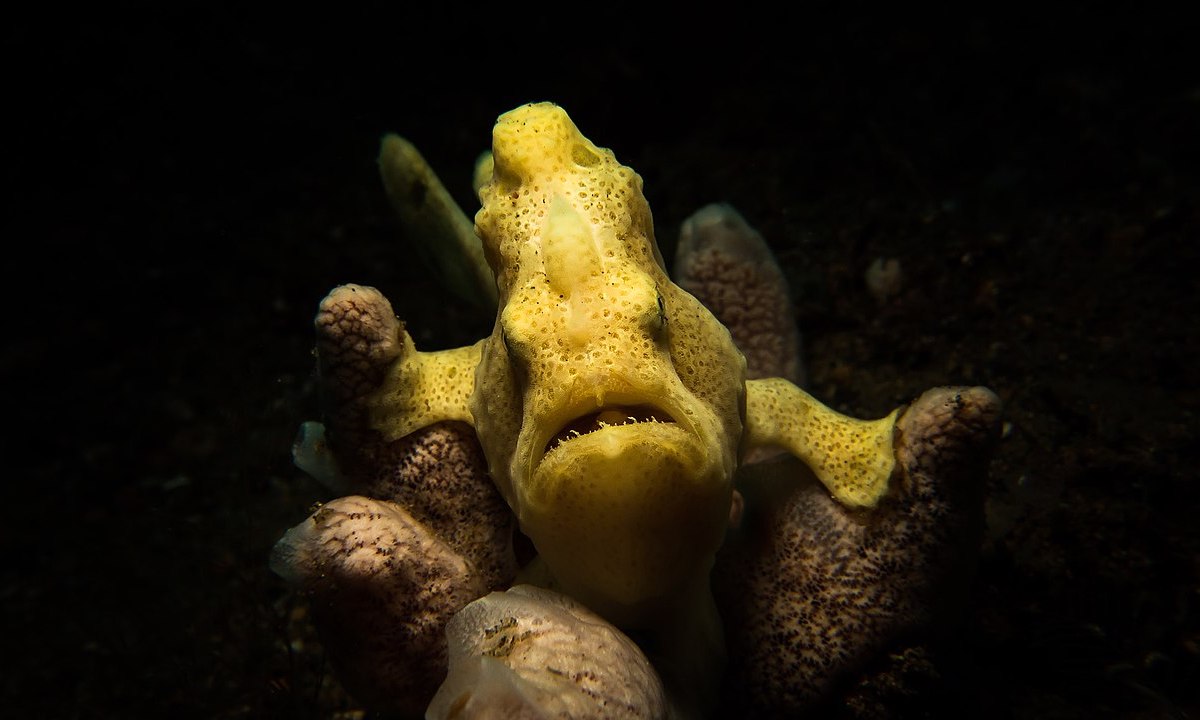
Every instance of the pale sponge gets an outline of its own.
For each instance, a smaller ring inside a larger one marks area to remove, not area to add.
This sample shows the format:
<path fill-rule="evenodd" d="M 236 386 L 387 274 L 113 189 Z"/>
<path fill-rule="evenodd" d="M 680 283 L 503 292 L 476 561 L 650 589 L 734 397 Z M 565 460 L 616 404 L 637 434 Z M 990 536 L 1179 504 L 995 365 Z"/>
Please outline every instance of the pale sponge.
<path fill-rule="evenodd" d="M 430 705 L 425 717 L 430 720 L 453 718 L 571 718 L 575 720 L 664 718 L 666 703 L 661 683 L 645 656 L 631 640 L 585 607 L 558 593 L 521 584 L 505 592 L 494 592 L 468 605 L 449 622 L 446 634 L 449 647 L 449 674 Z"/>

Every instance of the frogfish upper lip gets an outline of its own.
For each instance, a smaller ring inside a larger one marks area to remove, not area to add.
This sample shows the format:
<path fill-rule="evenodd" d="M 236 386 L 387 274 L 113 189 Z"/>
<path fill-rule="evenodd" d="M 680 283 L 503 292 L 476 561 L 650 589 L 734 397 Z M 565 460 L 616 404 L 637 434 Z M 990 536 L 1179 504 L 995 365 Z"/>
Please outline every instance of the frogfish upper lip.
<path fill-rule="evenodd" d="M 582 436 L 611 427 L 642 423 L 676 423 L 675 417 L 668 411 L 657 405 L 649 403 L 613 404 L 591 409 L 572 418 L 552 433 L 545 443 L 538 461 L 564 444 Z"/>

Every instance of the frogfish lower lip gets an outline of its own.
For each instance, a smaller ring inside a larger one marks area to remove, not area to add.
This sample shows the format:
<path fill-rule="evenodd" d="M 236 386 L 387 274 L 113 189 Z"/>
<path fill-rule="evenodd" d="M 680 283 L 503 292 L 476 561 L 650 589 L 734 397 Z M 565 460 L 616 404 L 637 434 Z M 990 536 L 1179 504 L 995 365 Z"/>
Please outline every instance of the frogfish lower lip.
<path fill-rule="evenodd" d="M 667 412 L 661 408 L 650 404 L 638 404 L 636 405 L 615 405 L 605 406 L 572 419 L 563 426 L 548 440 L 542 453 L 544 457 L 565 443 L 593 432 L 606 428 L 641 423 L 675 423 L 675 419 Z"/>

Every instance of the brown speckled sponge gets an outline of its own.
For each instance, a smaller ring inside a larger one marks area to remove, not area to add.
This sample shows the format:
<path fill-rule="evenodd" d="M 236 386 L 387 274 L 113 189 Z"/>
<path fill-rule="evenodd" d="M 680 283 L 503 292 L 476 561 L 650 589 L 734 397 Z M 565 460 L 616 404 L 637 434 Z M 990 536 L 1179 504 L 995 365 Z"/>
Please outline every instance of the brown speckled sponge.
<path fill-rule="evenodd" d="M 461 422 L 446 421 L 421 428 L 397 440 L 389 440 L 373 426 L 371 414 L 377 392 L 404 357 L 416 354 L 386 298 L 375 288 L 346 284 L 335 289 L 321 302 L 315 322 L 321 387 L 326 412 L 328 441 L 344 476 L 341 480 L 353 493 L 398 503 L 474 566 L 489 589 L 505 586 L 517 573 L 511 544 L 515 518 L 487 474 L 486 462 L 473 429 Z"/>
<path fill-rule="evenodd" d="M 719 556 L 714 583 L 726 630 L 730 658 L 727 697 L 755 717 L 792 717 L 828 695 L 838 682 L 905 632 L 914 631 L 934 618 L 946 599 L 938 594 L 944 580 L 967 571 L 973 558 L 982 512 L 982 465 L 997 434 L 1000 401 L 986 388 L 937 388 L 922 395 L 901 417 L 897 426 L 897 472 L 890 492 L 875 509 L 852 514 L 836 503 L 799 463 L 790 460 L 749 466 L 737 480 L 746 497 L 746 521 Z"/>
<path fill-rule="evenodd" d="M 272 568 L 312 600 L 314 624 L 348 690 L 373 708 L 419 715 L 446 673 L 444 625 L 457 610 L 491 590 L 509 585 L 517 571 L 511 540 L 516 520 L 487 474 L 481 448 L 471 427 L 459 421 L 439 422 L 392 440 L 377 428 L 372 414 L 380 388 L 397 377 L 400 364 L 418 355 L 387 300 L 374 288 L 345 284 L 323 299 L 315 321 L 321 387 L 326 413 L 326 435 L 339 472 L 338 483 L 356 494 L 329 502 L 278 541 L 272 556 Z"/>
<path fill-rule="evenodd" d="M 805 383 L 799 332 L 787 281 L 765 241 L 734 208 L 726 204 L 712 204 L 700 209 L 685 220 L 681 228 L 674 266 L 674 281 L 702 302 L 730 331 L 736 345 L 746 357 L 748 379 L 782 377 L 802 387 Z"/>
<path fill-rule="evenodd" d="M 445 422 L 425 428 L 386 445 L 377 455 L 381 461 L 370 475 L 364 477 L 356 492 L 398 503 L 472 564 L 487 589 L 506 587 L 516 575 L 517 565 L 512 545 L 515 517 L 488 476 L 485 460 L 473 429 L 463 423 Z"/>
<path fill-rule="evenodd" d="M 388 370 L 404 349 L 402 324 L 396 317 L 388 300 L 376 288 L 349 284 L 337 287 L 321 301 L 314 322 L 316 332 L 321 398 L 330 440 L 341 464 L 348 469 L 370 460 L 370 456 L 357 457 L 362 447 L 371 445 L 364 436 L 370 432 L 368 397 L 382 385 Z"/>
<path fill-rule="evenodd" d="M 309 597 L 320 635 L 344 684 L 355 697 L 375 708 L 415 715 L 421 713 L 444 676 L 446 664 L 444 625 L 454 613 L 487 591 L 476 572 L 461 557 L 396 504 L 355 496 L 332 500 L 299 525 L 289 530 L 273 549 L 270 567 Z"/>

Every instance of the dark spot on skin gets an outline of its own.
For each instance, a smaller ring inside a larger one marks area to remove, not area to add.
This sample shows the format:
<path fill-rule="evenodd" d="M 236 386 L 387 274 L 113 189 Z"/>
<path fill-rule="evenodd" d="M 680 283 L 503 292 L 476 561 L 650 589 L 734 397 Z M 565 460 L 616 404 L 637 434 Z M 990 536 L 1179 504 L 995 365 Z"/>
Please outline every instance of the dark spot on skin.
<path fill-rule="evenodd" d="M 428 188 L 424 183 L 416 182 L 411 187 L 409 193 L 411 201 L 415 205 L 422 205 L 428 193 Z"/>

